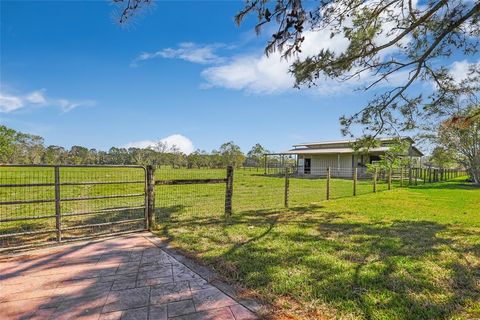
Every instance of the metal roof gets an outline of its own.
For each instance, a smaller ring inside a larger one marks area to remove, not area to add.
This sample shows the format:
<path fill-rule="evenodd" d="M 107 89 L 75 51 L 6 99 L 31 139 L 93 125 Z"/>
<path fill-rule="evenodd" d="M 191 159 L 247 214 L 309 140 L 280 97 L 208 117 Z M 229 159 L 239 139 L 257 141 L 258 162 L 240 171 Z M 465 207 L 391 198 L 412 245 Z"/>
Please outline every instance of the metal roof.
<path fill-rule="evenodd" d="M 321 149 L 309 148 L 302 148 L 300 149 L 293 149 L 280 153 L 283 154 L 338 154 L 336 153 L 345 154 L 354 153 L 355 151 L 351 148 L 325 148 Z M 387 147 L 379 147 L 377 148 L 373 148 L 368 150 L 369 154 L 371 152 L 385 152 L 389 150 L 389 148 Z"/>
<path fill-rule="evenodd" d="M 351 140 L 342 140 L 324 141 L 310 142 L 297 144 L 293 145 L 294 147 L 307 146 L 330 145 L 328 144 L 340 144 L 353 143 L 359 140 L 357 139 L 353 139 Z M 375 140 L 384 141 L 389 141 L 399 138 L 397 137 L 380 137 L 382 138 L 378 138 Z M 414 140 L 412 138 L 408 137 L 399 137 L 400 139 L 405 140 L 410 140 L 413 144 Z"/>
<path fill-rule="evenodd" d="M 289 155 L 310 154 L 352 154 L 357 152 L 351 148 L 296 148 L 298 149 L 293 149 L 283 152 L 276 154 L 277 155 Z M 387 152 L 389 149 L 388 145 L 383 147 L 380 147 L 368 149 L 367 153 L 383 152 Z M 420 157 L 424 155 L 421 151 L 416 148 L 417 147 L 412 146 L 411 149 L 410 156 L 418 156 Z"/>

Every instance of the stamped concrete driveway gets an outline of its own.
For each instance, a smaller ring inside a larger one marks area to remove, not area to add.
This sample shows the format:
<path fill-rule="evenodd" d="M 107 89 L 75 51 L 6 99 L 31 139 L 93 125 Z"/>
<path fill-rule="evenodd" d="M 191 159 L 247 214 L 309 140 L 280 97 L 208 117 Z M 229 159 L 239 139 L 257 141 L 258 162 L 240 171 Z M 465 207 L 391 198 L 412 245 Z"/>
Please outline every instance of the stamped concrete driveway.
<path fill-rule="evenodd" d="M 177 319 L 206 319 L 239 320 L 256 319 L 255 315 L 240 302 L 235 295 L 229 292 L 228 286 L 219 285 L 185 265 L 185 260 L 174 253 L 170 254 L 161 248 L 157 239 L 148 232 L 94 242 L 70 245 L 33 251 L 12 257 L 0 257 L 0 319 L 94 319 L 98 320 L 129 319 Z"/>

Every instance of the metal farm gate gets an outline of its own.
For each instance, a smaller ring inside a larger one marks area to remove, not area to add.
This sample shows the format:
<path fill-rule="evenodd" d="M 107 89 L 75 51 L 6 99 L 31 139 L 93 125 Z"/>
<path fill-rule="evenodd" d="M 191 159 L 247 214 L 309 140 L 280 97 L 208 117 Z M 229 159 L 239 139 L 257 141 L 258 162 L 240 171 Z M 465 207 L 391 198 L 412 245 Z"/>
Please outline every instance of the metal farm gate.
<path fill-rule="evenodd" d="M 91 238 L 97 236 L 118 234 L 143 230 L 148 228 L 146 182 L 146 169 L 140 166 L 61 165 L 0 165 L 0 251 L 24 248 L 51 243 Z"/>

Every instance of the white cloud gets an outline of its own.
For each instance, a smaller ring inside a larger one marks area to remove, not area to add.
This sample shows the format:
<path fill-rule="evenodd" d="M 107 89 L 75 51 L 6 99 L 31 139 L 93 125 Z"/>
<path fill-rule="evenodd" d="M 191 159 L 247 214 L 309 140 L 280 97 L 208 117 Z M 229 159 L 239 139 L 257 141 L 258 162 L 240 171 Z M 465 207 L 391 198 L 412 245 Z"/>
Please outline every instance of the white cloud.
<path fill-rule="evenodd" d="M 28 94 L 24 99 L 31 103 L 36 104 L 44 105 L 47 104 L 47 101 L 45 97 L 44 92 L 46 90 L 38 90 Z"/>
<path fill-rule="evenodd" d="M 21 108 L 23 107 L 23 102 L 21 101 L 23 100 L 18 97 L 10 95 L 5 94 L 0 92 L 0 112 L 4 113 L 8 113 Z"/>
<path fill-rule="evenodd" d="M 222 87 L 230 89 L 243 90 L 255 93 L 275 93 L 292 89 L 294 82 L 294 77 L 288 72 L 293 59 L 288 59 L 282 58 L 280 53 L 276 52 L 268 56 L 261 53 L 254 55 L 244 55 L 235 57 L 222 65 L 210 67 L 202 71 L 202 75 L 206 81 L 204 87 Z M 316 54 L 322 49 L 329 49 L 335 52 L 342 52 L 347 48 L 348 42 L 345 38 L 339 37 L 330 38 L 330 31 L 322 30 L 324 31 L 308 31 L 304 33 L 305 38 L 302 48 L 302 52 L 296 56 L 301 59 Z M 340 90 L 342 87 L 352 85 L 347 83 L 341 83 L 334 81 L 327 81 L 323 83 L 319 82 L 318 91 L 322 93 L 330 93 Z"/>
<path fill-rule="evenodd" d="M 139 62 L 157 58 L 162 58 L 181 59 L 189 62 L 201 64 L 212 64 L 221 62 L 223 59 L 215 53 L 218 48 L 225 46 L 222 44 L 200 45 L 190 42 L 183 43 L 180 43 L 178 48 L 168 48 L 153 52 L 146 52 L 142 53 L 132 61 L 131 66 L 133 67 L 137 67 Z"/>
<path fill-rule="evenodd" d="M 328 29 L 310 30 L 303 33 L 304 39 L 300 53 L 288 60 L 282 58 L 280 53 L 276 52 L 267 57 L 263 52 L 263 48 L 259 48 L 258 52 L 234 56 L 215 66 L 210 66 L 202 71 L 202 75 L 206 82 L 201 86 L 205 88 L 219 87 L 236 90 L 244 90 L 248 92 L 259 94 L 270 94 L 292 90 L 294 83 L 294 77 L 288 72 L 293 61 L 296 57 L 301 60 L 317 54 L 323 49 L 327 49 L 337 54 L 344 53 L 350 42 L 340 34 L 331 37 L 333 29 Z M 377 80 L 371 72 L 363 72 L 361 76 L 342 82 L 330 79 L 320 79 L 316 82 L 317 86 L 308 92 L 324 94 L 350 92 L 357 87 Z M 395 27 L 395 22 L 385 16 L 383 26 L 373 41 L 378 45 L 386 43 L 398 35 L 402 31 Z M 408 71 L 389 77 L 387 83 L 379 84 L 388 86 L 397 85 L 408 79 Z M 383 59 L 399 51 L 398 47 L 393 46 L 381 52 L 378 58 Z M 407 35 L 400 41 L 399 46 L 406 46 L 410 39 Z M 394 7 L 394 14 L 401 14 L 402 7 Z M 417 1 L 413 0 L 412 5 L 417 7 Z M 343 25 L 352 24 L 348 20 Z M 373 5 L 368 2 L 364 5 Z"/>
<path fill-rule="evenodd" d="M 167 150 L 171 151 L 173 149 L 177 149 L 182 152 L 188 155 L 188 154 L 192 153 L 195 149 L 192 141 L 188 138 L 180 134 L 174 134 L 167 137 L 160 139 L 156 141 L 152 140 L 142 140 L 128 143 L 123 147 L 128 148 L 134 147 L 137 148 L 152 148 L 160 141 L 165 145 Z"/>
<path fill-rule="evenodd" d="M 75 108 L 82 106 L 91 106 L 95 104 L 95 101 L 91 100 L 76 101 L 60 98 L 61 99 L 47 97 L 45 93 L 45 88 L 40 90 L 36 90 L 26 94 L 14 95 L 0 92 L 0 112 L 7 113 L 20 109 L 34 106 L 35 107 L 42 107 L 51 106 L 60 108 L 62 111 L 67 112 Z"/>
<path fill-rule="evenodd" d="M 480 59 L 478 62 L 474 63 L 468 62 L 467 60 L 463 60 L 461 61 L 456 61 L 451 64 L 449 72 L 455 82 L 459 83 L 464 80 L 468 77 L 472 67 L 475 66 L 478 71 L 480 68 Z"/>

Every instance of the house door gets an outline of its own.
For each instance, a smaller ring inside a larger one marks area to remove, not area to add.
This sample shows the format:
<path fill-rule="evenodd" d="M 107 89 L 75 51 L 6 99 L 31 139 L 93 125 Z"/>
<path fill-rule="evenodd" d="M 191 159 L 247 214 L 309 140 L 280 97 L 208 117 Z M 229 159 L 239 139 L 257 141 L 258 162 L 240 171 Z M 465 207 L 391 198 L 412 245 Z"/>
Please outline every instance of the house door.
<path fill-rule="evenodd" d="M 304 174 L 310 174 L 311 172 L 311 159 L 308 158 L 304 160 Z"/>

